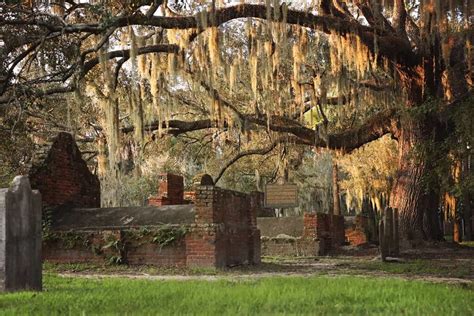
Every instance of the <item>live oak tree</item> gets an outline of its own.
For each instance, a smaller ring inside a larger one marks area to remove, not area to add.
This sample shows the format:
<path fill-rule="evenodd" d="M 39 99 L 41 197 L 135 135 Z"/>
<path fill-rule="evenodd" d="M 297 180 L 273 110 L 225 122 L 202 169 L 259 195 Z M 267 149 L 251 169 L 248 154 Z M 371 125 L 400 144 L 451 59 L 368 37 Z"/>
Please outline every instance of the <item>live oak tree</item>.
<path fill-rule="evenodd" d="M 298 145 L 325 147 L 345 154 L 389 133 L 398 143 L 397 175 L 391 186 L 390 205 L 400 210 L 402 235 L 408 240 L 439 239 L 440 234 L 435 215 L 441 198 L 441 187 L 424 183 L 440 154 L 430 144 L 443 143 L 456 129 L 455 112 L 467 102 L 472 102 L 471 91 L 473 80 L 473 18 L 471 1 L 411 0 L 374 1 L 368 0 L 324 0 L 287 4 L 277 0 L 254 4 L 245 3 L 235 4 L 218 1 L 133 1 L 87 2 L 57 0 L 51 3 L 42 1 L 9 2 L 0 6 L 0 105 L 13 107 L 34 106 L 35 100 L 75 91 L 77 103 L 93 102 L 100 110 L 106 168 L 114 177 L 120 170 L 120 143 L 124 134 L 133 133 L 135 140 L 135 155 L 139 156 L 148 133 L 178 135 L 203 130 L 224 131 L 231 143 L 243 135 L 258 135 L 262 146 L 255 148 L 252 140 L 230 160 L 234 162 L 245 156 L 268 153 L 279 146 Z M 469 136 L 456 139 L 462 149 L 452 152 L 459 160 L 466 159 L 472 146 Z M 124 104 L 128 107 L 127 118 L 122 117 Z"/>

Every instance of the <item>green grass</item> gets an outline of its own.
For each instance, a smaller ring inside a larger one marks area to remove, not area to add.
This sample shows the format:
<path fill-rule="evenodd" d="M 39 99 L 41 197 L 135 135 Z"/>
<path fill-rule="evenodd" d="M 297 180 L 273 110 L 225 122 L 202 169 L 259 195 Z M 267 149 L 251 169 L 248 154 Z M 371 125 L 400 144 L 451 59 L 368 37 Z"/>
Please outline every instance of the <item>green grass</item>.
<path fill-rule="evenodd" d="M 424 260 L 419 259 L 401 263 L 376 261 L 362 262 L 354 262 L 349 265 L 354 269 L 358 269 L 385 272 L 391 274 L 401 274 L 410 275 L 429 276 L 449 277 L 460 278 L 472 278 L 473 273 L 472 268 L 469 264 L 458 263 L 454 261 L 444 262 Z"/>
<path fill-rule="evenodd" d="M 474 247 L 474 241 L 465 241 L 460 243 L 462 244 L 460 245 L 463 245 L 469 247 Z"/>
<path fill-rule="evenodd" d="M 432 315 L 474 315 L 474 291 L 455 286 L 385 278 L 373 279 L 357 277 L 279 277 L 238 281 L 229 280 L 209 281 L 164 281 L 136 280 L 113 278 L 95 280 L 80 278 L 63 278 L 52 275 L 46 275 L 44 285 L 45 291 L 41 293 L 28 292 L 4 294 L 0 294 L 0 314 L 16 315 L 21 314 L 47 315 L 56 314 L 188 314 L 225 315 L 248 314 L 311 314 L 315 315 L 338 314 L 380 314 L 391 315 L 395 314 Z"/>

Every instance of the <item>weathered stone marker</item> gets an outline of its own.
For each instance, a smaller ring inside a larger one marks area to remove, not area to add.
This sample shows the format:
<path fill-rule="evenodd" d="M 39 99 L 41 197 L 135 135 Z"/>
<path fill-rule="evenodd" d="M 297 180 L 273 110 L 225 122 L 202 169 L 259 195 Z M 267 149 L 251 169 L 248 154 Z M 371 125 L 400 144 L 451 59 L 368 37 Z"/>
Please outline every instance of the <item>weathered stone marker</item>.
<path fill-rule="evenodd" d="M 25 176 L 17 176 L 13 181 L 11 187 L 7 189 L 0 189 L 0 291 L 38 290 L 42 290 L 42 269 L 41 246 L 41 234 L 42 228 L 41 217 L 42 209 L 41 196 L 39 192 L 31 190 L 29 179 Z"/>
<path fill-rule="evenodd" d="M 379 223 L 379 246 L 382 260 L 385 261 L 387 257 L 394 257 L 398 256 L 400 252 L 399 237 L 399 216 L 398 209 L 394 209 L 387 207 L 383 211 L 382 218 Z"/>

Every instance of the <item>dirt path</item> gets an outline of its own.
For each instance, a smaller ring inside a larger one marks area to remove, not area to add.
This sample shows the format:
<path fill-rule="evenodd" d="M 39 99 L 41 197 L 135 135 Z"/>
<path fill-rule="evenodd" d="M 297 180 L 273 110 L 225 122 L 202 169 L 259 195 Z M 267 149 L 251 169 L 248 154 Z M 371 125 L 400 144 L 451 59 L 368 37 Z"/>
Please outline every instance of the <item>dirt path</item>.
<path fill-rule="evenodd" d="M 368 249 L 356 252 L 346 251 L 327 257 L 308 257 L 304 258 L 284 257 L 264 257 L 262 264 L 255 266 L 239 266 L 222 270 L 183 268 L 164 268 L 149 266 L 120 266 L 66 265 L 50 266 L 44 272 L 57 274 L 63 277 L 78 277 L 94 279 L 109 278 L 120 278 L 158 280 L 176 280 L 180 281 L 197 280 L 213 281 L 222 280 L 252 280 L 273 277 L 296 277 L 325 276 L 336 277 L 348 275 L 369 278 L 391 278 L 407 280 L 416 280 L 435 283 L 454 284 L 468 287 L 474 289 L 474 248 L 458 247 L 443 247 L 429 248 L 403 253 L 401 262 L 395 263 L 384 263 L 377 259 L 377 251 L 373 249 Z"/>
<path fill-rule="evenodd" d="M 373 272 L 364 274 L 354 273 L 349 274 L 337 273 L 317 274 L 319 273 L 269 273 L 253 274 L 231 275 L 150 275 L 144 274 L 140 275 L 136 274 L 99 274 L 77 273 L 60 273 L 59 276 L 64 277 L 77 277 L 89 279 L 96 279 L 119 278 L 165 281 L 217 281 L 221 280 L 236 281 L 255 280 L 273 277 L 301 277 L 324 276 L 334 277 L 353 276 L 367 278 L 387 278 L 400 279 L 410 281 L 414 280 L 427 282 L 469 286 L 473 284 L 473 281 L 464 279 L 456 278 L 437 277 L 429 276 L 398 275 L 383 273 Z"/>

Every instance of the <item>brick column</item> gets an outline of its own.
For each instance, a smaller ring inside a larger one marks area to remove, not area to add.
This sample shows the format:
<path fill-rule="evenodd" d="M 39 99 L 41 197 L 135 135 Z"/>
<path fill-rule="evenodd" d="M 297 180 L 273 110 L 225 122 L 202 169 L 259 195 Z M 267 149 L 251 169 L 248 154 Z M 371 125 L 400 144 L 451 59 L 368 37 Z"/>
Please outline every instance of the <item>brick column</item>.
<path fill-rule="evenodd" d="M 257 227 L 257 216 L 260 211 L 263 207 L 263 202 L 264 196 L 262 192 L 255 191 L 250 193 L 250 205 L 248 222 L 250 230 L 249 233 L 249 263 L 257 264 L 261 263 L 261 246 L 260 231 Z"/>
<path fill-rule="evenodd" d="M 195 223 L 192 227 L 190 232 L 186 236 L 186 248 L 187 266 L 194 267 L 223 267 L 226 265 L 225 250 L 225 235 L 223 232 L 223 225 L 221 222 L 220 214 L 218 214 L 218 201 L 220 190 L 212 185 L 200 185 L 196 187 L 195 214 Z"/>
<path fill-rule="evenodd" d="M 332 215 L 331 217 L 330 228 L 332 241 L 333 245 L 338 246 L 343 245 L 345 242 L 344 215 Z"/>
<path fill-rule="evenodd" d="M 148 205 L 156 206 L 169 205 L 178 205 L 185 204 L 184 199 L 184 188 L 183 177 L 181 176 L 168 173 L 158 175 L 158 194 L 149 198 Z"/>
<path fill-rule="evenodd" d="M 314 213 L 304 213 L 303 218 L 303 236 L 304 238 L 308 238 L 315 239 L 317 236 L 317 230 L 316 232 L 317 225 L 317 221 L 316 214 Z"/>
<path fill-rule="evenodd" d="M 330 219 L 328 214 L 318 213 L 305 213 L 304 216 L 303 238 L 310 240 L 316 240 L 318 244 L 315 244 L 315 248 L 317 245 L 317 252 L 320 256 L 326 254 L 331 247 L 331 238 L 330 223 Z"/>

